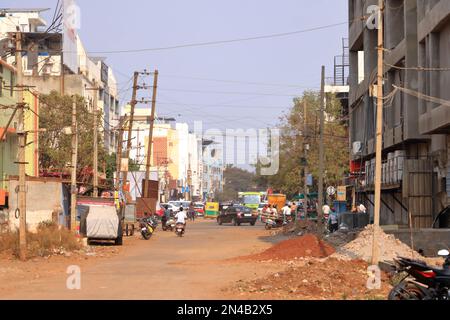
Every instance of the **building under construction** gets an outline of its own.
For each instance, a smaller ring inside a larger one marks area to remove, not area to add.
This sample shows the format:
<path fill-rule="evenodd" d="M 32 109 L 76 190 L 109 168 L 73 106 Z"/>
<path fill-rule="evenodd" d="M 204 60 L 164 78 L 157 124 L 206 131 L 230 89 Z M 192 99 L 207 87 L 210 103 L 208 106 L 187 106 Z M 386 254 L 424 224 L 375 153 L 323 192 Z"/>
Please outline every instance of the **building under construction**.
<path fill-rule="evenodd" d="M 386 0 L 384 10 L 384 92 L 382 193 L 380 218 L 382 225 L 401 229 L 410 225 L 417 229 L 425 229 L 434 226 L 448 227 L 448 215 L 442 214 L 450 204 L 450 115 L 449 111 L 450 95 L 450 1 L 444 0 Z M 373 214 L 374 193 L 376 109 L 377 57 L 377 29 L 368 23 L 369 7 L 378 4 L 378 0 L 349 0 L 350 95 L 349 99 L 350 129 L 352 156 L 352 173 L 357 190 L 359 200 L 367 205 L 369 211 Z"/>

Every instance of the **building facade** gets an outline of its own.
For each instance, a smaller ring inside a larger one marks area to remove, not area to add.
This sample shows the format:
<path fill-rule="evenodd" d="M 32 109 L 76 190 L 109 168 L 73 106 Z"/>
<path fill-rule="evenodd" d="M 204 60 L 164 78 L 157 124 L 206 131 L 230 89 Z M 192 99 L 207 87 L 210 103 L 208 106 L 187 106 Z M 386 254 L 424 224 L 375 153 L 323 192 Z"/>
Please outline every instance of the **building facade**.
<path fill-rule="evenodd" d="M 4 136 L 0 143 L 0 207 L 6 205 L 6 198 L 12 190 L 8 189 L 9 176 L 17 176 L 19 172 L 17 163 L 18 159 L 18 138 L 17 133 L 19 120 L 17 112 L 10 122 L 9 121 L 13 115 L 15 106 L 17 105 L 16 73 L 16 69 L 4 61 L 0 59 L 0 136 Z M 39 136 L 38 132 L 39 126 L 39 102 L 38 95 L 31 91 L 23 91 L 24 102 L 27 108 L 24 112 L 24 128 L 27 132 L 27 144 L 25 148 L 25 156 L 26 160 L 25 171 L 28 176 L 35 177 L 39 177 Z"/>
<path fill-rule="evenodd" d="M 430 228 L 439 212 L 448 206 L 450 198 L 450 114 L 448 110 L 450 75 L 448 71 L 450 64 L 450 1 L 442 0 L 387 0 L 383 13 L 384 19 L 384 76 L 383 159 L 381 224 L 386 225 L 408 226 L 412 216 L 412 225 L 417 228 Z M 371 27 L 359 17 L 368 16 L 369 7 L 378 4 L 378 0 L 349 0 L 350 93 L 349 102 L 351 146 L 355 181 L 358 188 L 360 200 L 368 204 L 369 210 L 373 212 L 373 197 L 376 116 L 377 50 L 377 29 Z"/>
<path fill-rule="evenodd" d="M 0 43 L 7 43 L 16 31 L 16 26 L 21 29 L 23 41 L 22 46 L 24 51 L 23 60 L 24 84 L 31 87 L 41 94 L 48 94 L 53 91 L 71 95 L 79 95 L 85 98 L 92 111 L 93 109 L 94 94 L 98 95 L 98 103 L 96 107 L 102 114 L 101 122 L 103 127 L 104 145 L 108 153 L 116 152 L 117 133 L 112 130 L 117 126 L 120 114 L 119 105 L 119 97 L 116 78 L 112 69 L 105 63 L 104 58 L 93 57 L 89 56 L 79 36 L 73 31 L 73 51 L 67 52 L 67 30 L 61 33 L 46 33 L 45 28 L 47 24 L 40 14 L 47 9 L 0 9 L 6 15 L 0 18 Z M 14 55 L 9 55 L 6 61 L 12 65 L 16 64 Z M 0 46 L 0 54 L 5 54 L 4 46 Z M 96 83 L 99 87 L 98 91 L 93 90 Z"/>

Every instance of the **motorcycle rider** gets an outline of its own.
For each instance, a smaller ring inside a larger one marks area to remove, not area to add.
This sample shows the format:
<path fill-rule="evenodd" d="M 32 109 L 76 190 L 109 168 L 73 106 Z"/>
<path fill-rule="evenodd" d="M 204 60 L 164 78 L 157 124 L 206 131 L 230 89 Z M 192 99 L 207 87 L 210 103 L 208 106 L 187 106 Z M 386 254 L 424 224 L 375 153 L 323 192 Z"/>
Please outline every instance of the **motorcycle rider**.
<path fill-rule="evenodd" d="M 176 224 L 184 224 L 182 225 L 186 226 L 186 223 L 187 215 L 183 208 L 184 207 L 181 207 L 179 212 L 175 215 L 175 217 L 177 220 Z"/>
<path fill-rule="evenodd" d="M 161 222 L 162 220 L 162 226 L 165 227 L 168 220 L 170 220 L 171 212 L 171 210 L 170 210 L 168 205 L 167 205 L 165 206 L 164 207 L 164 212 Z"/>

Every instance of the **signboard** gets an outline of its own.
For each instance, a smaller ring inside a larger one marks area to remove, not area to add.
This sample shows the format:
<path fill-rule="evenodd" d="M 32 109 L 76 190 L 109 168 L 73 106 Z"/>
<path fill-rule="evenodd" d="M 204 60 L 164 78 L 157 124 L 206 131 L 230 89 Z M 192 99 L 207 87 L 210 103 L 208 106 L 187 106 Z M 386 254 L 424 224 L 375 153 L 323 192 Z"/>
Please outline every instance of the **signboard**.
<path fill-rule="evenodd" d="M 78 38 L 77 31 L 80 27 L 80 10 L 75 1 L 76 0 L 64 0 L 63 5 L 63 43 L 64 63 L 70 70 L 76 74 L 78 73 L 79 69 L 78 48 L 77 44 Z"/>
<path fill-rule="evenodd" d="M 313 186 L 313 175 L 311 174 L 310 173 L 307 177 L 307 186 Z"/>
<path fill-rule="evenodd" d="M 331 186 L 327 188 L 327 194 L 330 196 L 332 196 L 336 194 L 336 189 L 332 186 Z"/>
<path fill-rule="evenodd" d="M 344 202 L 347 200 L 346 197 L 346 187 L 344 186 L 339 186 L 337 189 L 337 201 Z"/>

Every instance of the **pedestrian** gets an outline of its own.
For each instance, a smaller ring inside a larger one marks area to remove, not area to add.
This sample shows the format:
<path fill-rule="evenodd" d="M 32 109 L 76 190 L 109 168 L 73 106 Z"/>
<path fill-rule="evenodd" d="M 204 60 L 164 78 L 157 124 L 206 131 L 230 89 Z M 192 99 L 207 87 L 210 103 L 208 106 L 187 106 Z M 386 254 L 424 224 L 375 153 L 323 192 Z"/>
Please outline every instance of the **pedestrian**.
<path fill-rule="evenodd" d="M 336 212 L 334 211 L 330 211 L 328 219 L 329 229 L 330 232 L 332 233 L 336 232 L 339 228 L 338 221 L 338 216 Z"/>
<path fill-rule="evenodd" d="M 192 201 L 189 206 L 189 211 L 190 219 L 193 221 L 195 221 L 195 209 L 194 204 Z"/>
<path fill-rule="evenodd" d="M 286 224 L 286 222 L 290 217 L 291 213 L 291 209 L 289 205 L 290 204 L 287 204 L 281 209 L 283 217 L 283 220 Z"/>

